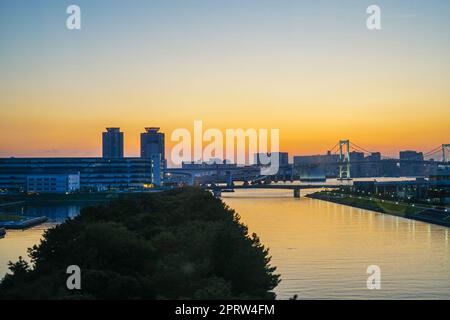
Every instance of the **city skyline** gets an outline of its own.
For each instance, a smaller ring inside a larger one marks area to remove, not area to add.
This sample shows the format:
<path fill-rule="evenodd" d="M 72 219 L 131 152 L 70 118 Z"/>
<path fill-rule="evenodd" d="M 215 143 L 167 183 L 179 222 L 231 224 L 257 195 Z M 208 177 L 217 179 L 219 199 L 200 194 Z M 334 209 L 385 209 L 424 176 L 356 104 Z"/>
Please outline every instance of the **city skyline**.
<path fill-rule="evenodd" d="M 119 159 L 124 158 L 145 158 L 149 159 L 155 156 L 159 157 L 162 167 L 169 166 L 178 166 L 171 158 L 171 150 L 166 150 L 165 138 L 166 132 L 160 131 L 160 127 L 144 127 L 140 134 L 140 155 L 126 155 L 123 151 L 126 147 L 125 140 L 126 132 L 122 131 L 120 127 L 106 127 L 105 131 L 101 132 L 101 138 L 100 155 L 91 156 L 91 158 Z M 405 157 L 420 157 L 419 161 L 426 160 L 433 160 L 447 162 L 450 157 L 449 151 L 450 144 L 442 144 L 427 152 L 421 150 L 403 149 L 398 149 L 396 155 L 392 156 L 387 155 L 377 150 L 368 150 L 348 140 L 341 140 L 332 147 L 321 153 L 303 154 L 293 154 L 281 149 L 277 150 L 275 153 L 283 154 L 285 158 L 281 162 L 291 163 L 295 164 L 295 158 L 310 158 L 334 156 L 339 156 L 339 144 L 343 145 L 347 143 L 349 147 L 343 147 L 343 155 L 348 151 L 351 155 L 366 158 L 366 160 L 371 160 L 402 159 L 402 153 Z M 226 146 L 224 146 L 224 156 L 220 157 L 214 156 L 206 159 L 203 154 L 200 160 L 192 158 L 185 163 L 197 163 L 202 162 L 206 163 L 219 160 L 235 163 L 237 159 L 230 159 L 226 157 Z M 252 164 L 251 160 L 262 153 L 250 153 L 249 141 L 245 141 L 244 151 L 247 164 Z M 54 157 L 50 156 L 26 156 L 16 158 L 83 158 L 81 155 L 75 156 L 59 155 Z M 202 141 L 202 152 L 211 142 Z M 238 140 L 249 138 L 235 136 L 234 144 L 239 143 Z M 194 145 L 191 145 L 191 152 L 194 153 Z M 255 164 L 259 163 L 259 160 L 254 160 Z M 441 157 L 446 156 L 445 160 Z M 1 158 L 8 158 L 10 157 L 0 157 Z"/>
<path fill-rule="evenodd" d="M 2 106 L 0 112 L 0 157 L 15 157 L 101 156 L 99 128 L 119 126 L 127 133 L 124 153 L 127 157 L 140 155 L 139 136 L 146 123 L 159 125 L 166 134 L 166 146 L 169 151 L 174 144 L 169 136 L 177 128 L 190 128 L 193 120 L 201 120 L 210 128 L 280 128 L 280 149 L 292 155 L 323 154 L 340 139 L 349 139 L 389 156 L 396 156 L 400 150 L 427 151 L 450 140 L 448 129 L 450 95 L 447 75 L 450 70 L 450 34 L 449 3 L 414 1 L 376 1 L 382 9 L 383 29 L 370 32 L 365 26 L 369 1 L 320 2 L 292 1 L 258 1 L 217 3 L 202 1 L 193 4 L 137 1 L 127 4 L 116 1 L 76 1 L 82 11 L 82 28 L 78 32 L 65 29 L 67 2 L 55 3 L 46 0 L 38 3 L 17 2 L 0 3 L 0 36 L 6 45 L 0 53 L 0 93 Z"/>

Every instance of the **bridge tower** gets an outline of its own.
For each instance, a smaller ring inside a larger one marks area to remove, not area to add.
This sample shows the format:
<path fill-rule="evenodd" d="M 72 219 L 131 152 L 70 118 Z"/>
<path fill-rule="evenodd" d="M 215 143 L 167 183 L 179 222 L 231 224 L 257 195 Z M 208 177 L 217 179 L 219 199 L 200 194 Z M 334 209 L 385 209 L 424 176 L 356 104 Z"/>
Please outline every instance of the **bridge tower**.
<path fill-rule="evenodd" d="M 442 162 L 447 163 L 445 162 L 450 162 L 450 144 L 443 144 L 442 147 Z M 447 155 L 448 153 L 448 157 L 447 159 Z"/>
<path fill-rule="evenodd" d="M 226 179 L 227 187 L 231 187 L 230 188 L 234 186 L 233 180 L 232 173 L 231 171 L 226 171 Z"/>
<path fill-rule="evenodd" d="M 339 180 L 350 179 L 351 179 L 350 170 L 350 141 L 348 140 L 340 140 L 339 143 Z M 344 146 L 345 148 L 345 153 L 344 150 Z"/>

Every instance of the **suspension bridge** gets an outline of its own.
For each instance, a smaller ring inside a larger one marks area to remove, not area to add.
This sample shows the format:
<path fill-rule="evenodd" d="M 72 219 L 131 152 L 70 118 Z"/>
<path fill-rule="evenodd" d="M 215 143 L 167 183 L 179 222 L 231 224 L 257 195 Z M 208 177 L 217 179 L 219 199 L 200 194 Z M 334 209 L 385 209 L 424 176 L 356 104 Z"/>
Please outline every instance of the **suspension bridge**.
<path fill-rule="evenodd" d="M 406 163 L 420 163 L 425 164 L 430 163 L 439 163 L 439 161 L 435 161 L 435 157 L 441 156 L 441 164 L 447 164 L 450 159 L 450 144 L 444 144 L 424 153 L 419 153 L 420 159 L 405 159 L 388 157 L 381 155 L 381 153 L 370 151 L 349 140 L 341 140 L 333 146 L 328 152 L 330 154 L 334 154 L 339 156 L 338 160 L 339 168 L 339 179 L 351 179 L 351 164 L 377 162 L 381 160 L 387 160 L 397 164 Z M 360 153 L 364 155 L 364 159 L 351 159 L 352 152 Z M 380 157 L 379 159 L 369 158 L 378 153 Z"/>
<path fill-rule="evenodd" d="M 381 164 L 385 166 L 398 167 L 410 165 L 414 165 L 418 167 L 437 167 L 438 165 L 449 164 L 450 156 L 450 144 L 443 144 L 425 152 L 404 151 L 407 153 L 413 153 L 413 157 L 399 158 L 387 157 L 366 148 L 349 140 L 339 140 L 334 146 L 327 151 L 326 155 L 320 156 L 325 158 L 316 164 L 291 164 L 280 166 L 277 174 L 272 176 L 264 176 L 260 174 L 262 166 L 254 165 L 239 166 L 216 164 L 195 166 L 187 168 L 168 168 L 164 170 L 165 181 L 174 176 L 185 177 L 186 183 L 190 185 L 199 184 L 207 185 L 225 183 L 227 188 L 234 187 L 234 182 L 240 181 L 244 183 L 242 188 L 254 188 L 268 185 L 274 181 L 292 181 L 302 180 L 299 172 L 304 169 L 309 169 L 313 166 L 329 166 L 338 168 L 336 178 L 339 180 L 351 180 L 355 175 L 352 169 L 362 165 Z"/>

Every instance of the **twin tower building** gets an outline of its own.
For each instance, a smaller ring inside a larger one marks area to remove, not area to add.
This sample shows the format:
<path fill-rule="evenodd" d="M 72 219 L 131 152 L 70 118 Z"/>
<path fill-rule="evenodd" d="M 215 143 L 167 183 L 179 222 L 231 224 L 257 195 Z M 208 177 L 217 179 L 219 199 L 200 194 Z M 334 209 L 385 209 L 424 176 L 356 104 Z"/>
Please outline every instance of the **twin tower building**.
<path fill-rule="evenodd" d="M 157 127 L 147 127 L 144 133 L 141 133 L 140 138 L 140 157 L 146 159 L 155 159 L 159 158 L 161 162 L 161 167 L 166 168 L 165 149 L 165 137 L 164 133 L 158 131 L 161 129 Z M 113 159 L 124 158 L 124 133 L 120 131 L 120 128 L 116 127 L 112 127 L 110 128 L 106 128 L 107 131 L 102 133 L 102 158 Z"/>
<path fill-rule="evenodd" d="M 124 157 L 124 135 L 119 128 L 108 128 L 103 134 L 103 140 L 102 157 L 69 157 L 19 158 L 21 157 L 0 158 L 0 189 L 16 192 L 49 193 L 68 193 L 80 190 L 98 191 L 113 190 L 126 190 L 147 188 L 162 185 L 164 169 L 166 167 L 164 133 L 159 132 L 159 128 L 151 127 L 141 134 L 141 144 L 140 157 Z"/>
<path fill-rule="evenodd" d="M 152 183 L 159 186 L 162 182 L 162 169 L 166 169 L 167 163 L 165 156 L 165 137 L 164 133 L 158 131 L 161 129 L 158 127 L 147 127 L 144 133 L 141 133 L 140 138 L 140 158 L 151 160 L 152 166 Z M 102 159 L 120 159 L 124 158 L 124 133 L 120 131 L 120 128 L 116 127 L 109 128 L 106 128 L 106 132 L 102 132 Z"/>

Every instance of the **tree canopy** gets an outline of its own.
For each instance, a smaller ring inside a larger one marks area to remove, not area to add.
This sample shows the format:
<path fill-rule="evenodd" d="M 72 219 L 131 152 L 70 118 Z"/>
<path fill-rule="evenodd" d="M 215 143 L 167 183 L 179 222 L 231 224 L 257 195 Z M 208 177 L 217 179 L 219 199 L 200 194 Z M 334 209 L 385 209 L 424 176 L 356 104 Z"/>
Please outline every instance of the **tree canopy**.
<path fill-rule="evenodd" d="M 276 295 L 272 291 L 279 282 L 279 276 L 274 273 L 276 268 L 271 266 L 268 249 L 263 246 L 256 234 L 249 235 L 247 227 L 241 223 L 239 215 L 220 200 L 215 198 L 208 192 L 193 188 L 185 188 L 158 193 L 141 194 L 125 197 L 104 205 L 84 208 L 79 216 L 46 231 L 40 244 L 29 249 L 31 265 L 21 259 L 15 263 L 10 263 L 10 271 L 0 284 L 0 298 L 7 299 L 274 299 Z M 69 290 L 66 285 L 67 275 L 66 270 L 69 265 L 78 265 L 81 270 L 81 290 Z"/>

